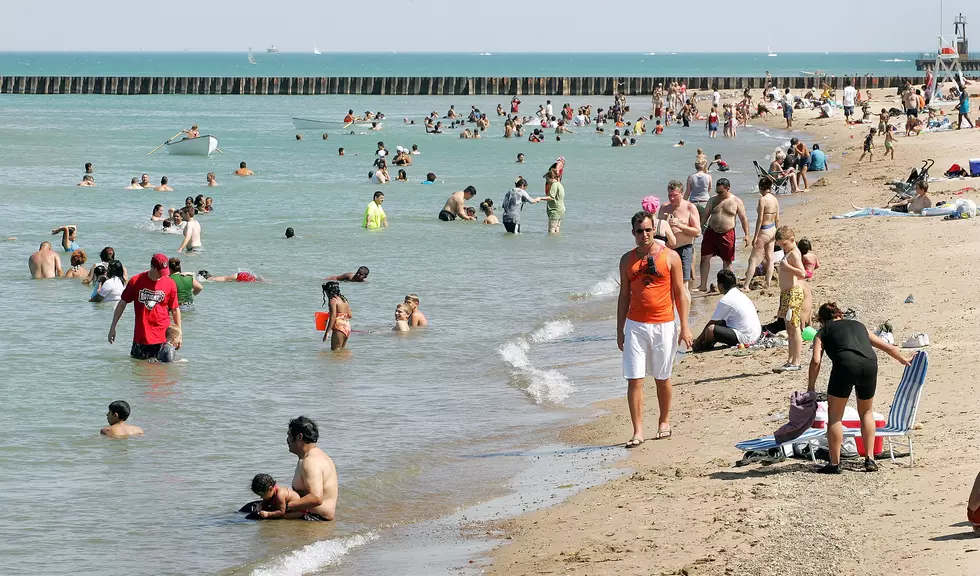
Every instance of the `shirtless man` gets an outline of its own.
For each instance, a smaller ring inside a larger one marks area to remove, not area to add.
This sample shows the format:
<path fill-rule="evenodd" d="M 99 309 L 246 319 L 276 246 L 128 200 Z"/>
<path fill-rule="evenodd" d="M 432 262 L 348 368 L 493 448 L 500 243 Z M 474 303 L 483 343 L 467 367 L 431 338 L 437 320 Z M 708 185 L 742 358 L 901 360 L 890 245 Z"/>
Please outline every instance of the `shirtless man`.
<path fill-rule="evenodd" d="M 76 184 L 76 187 L 94 187 L 96 186 L 94 178 L 91 174 L 86 174 L 78 184 Z"/>
<path fill-rule="evenodd" d="M 701 224 L 697 207 L 691 202 L 684 199 L 684 184 L 678 180 L 671 180 L 668 185 L 668 203 L 663 206 L 660 211 L 660 218 L 666 217 L 669 226 L 675 237 L 675 242 L 673 246 L 669 246 L 677 252 L 681 260 L 684 280 L 689 288 L 693 288 L 693 245 L 695 238 L 701 235 Z"/>
<path fill-rule="evenodd" d="M 63 275 L 60 257 L 52 250 L 50 242 L 45 241 L 40 244 L 38 251 L 32 254 L 29 258 L 29 268 L 33 279 L 43 279 L 59 277 Z"/>
<path fill-rule="evenodd" d="M 141 189 L 144 187 L 140 183 L 138 178 L 134 177 L 131 180 L 131 184 L 123 189 L 128 190 L 134 190 Z"/>
<path fill-rule="evenodd" d="M 173 188 L 168 185 L 168 181 L 169 181 L 167 176 L 162 176 L 160 185 L 154 188 L 155 191 L 173 191 Z"/>
<path fill-rule="evenodd" d="M 356 272 L 350 272 L 325 278 L 324 281 L 337 281 L 360 282 L 364 282 L 369 274 L 369 268 L 365 266 L 362 266 L 358 268 Z"/>
<path fill-rule="evenodd" d="M 700 276 L 701 280 L 699 290 L 703 292 L 707 291 L 712 256 L 718 255 L 723 260 L 723 269 L 730 270 L 735 257 L 735 229 L 737 216 L 743 230 L 745 246 L 749 246 L 748 222 L 743 201 L 730 192 L 730 181 L 726 178 L 720 178 L 716 185 L 716 195 L 708 201 L 705 211 L 708 216 L 701 248 Z"/>
<path fill-rule="evenodd" d="M 151 188 L 153 187 L 149 179 L 149 175 L 146 173 L 142 173 L 139 185 L 143 188 Z"/>
<path fill-rule="evenodd" d="M 188 252 L 201 251 L 203 248 L 201 241 L 201 224 L 193 218 L 197 210 L 192 207 L 186 207 L 185 212 L 186 222 L 183 234 L 183 240 L 178 248 L 178 252 L 182 251 L 186 248 Z"/>
<path fill-rule="evenodd" d="M 760 197 L 757 207 L 757 219 L 756 228 L 751 245 L 752 251 L 748 260 L 748 265 L 744 282 L 744 289 L 747 291 L 751 290 L 751 281 L 760 262 L 764 262 L 765 276 L 764 287 L 769 289 L 773 272 L 774 265 L 773 254 L 775 243 L 775 232 L 779 225 L 779 206 L 778 201 L 772 193 L 772 179 L 763 177 L 759 182 Z"/>
<path fill-rule="evenodd" d="M 207 186 L 210 187 L 214 187 L 218 185 L 216 181 L 216 178 L 214 173 L 213 172 L 209 172 L 206 177 L 207 181 Z"/>
<path fill-rule="evenodd" d="M 427 317 L 418 309 L 420 301 L 418 295 L 413 293 L 406 296 L 403 302 L 410 307 L 411 312 L 408 318 L 408 323 L 410 327 L 423 327 L 428 326 Z"/>
<path fill-rule="evenodd" d="M 315 445 L 319 437 L 318 427 L 314 421 L 303 415 L 290 421 L 288 426 L 287 443 L 290 452 L 299 457 L 291 487 L 302 497 L 298 500 L 288 502 L 283 518 L 290 519 L 300 518 L 313 521 L 334 521 L 338 494 L 338 480 L 335 466 L 331 458 Z"/>
<path fill-rule="evenodd" d="M 920 214 L 924 208 L 929 208 L 933 206 L 933 201 L 928 195 L 928 183 L 921 180 L 916 181 L 916 195 L 909 199 L 903 200 L 885 207 L 897 212 L 902 212 L 916 214 Z"/>
<path fill-rule="evenodd" d="M 249 176 L 254 175 L 253 171 L 252 171 L 246 167 L 246 164 L 243 160 L 240 164 L 240 168 L 234 172 L 235 175 L 242 176 Z"/>
<path fill-rule="evenodd" d="M 131 412 L 130 405 L 125 401 L 121 400 L 112 402 L 109 406 L 106 416 L 109 426 L 104 427 L 100 430 L 100 434 L 113 438 L 126 438 L 132 436 L 142 436 L 144 433 L 141 427 L 128 424 L 126 421 L 129 417 Z"/>
<path fill-rule="evenodd" d="M 465 201 L 469 200 L 477 194 L 476 188 L 472 186 L 468 186 L 462 191 L 454 192 L 447 200 L 443 208 L 439 213 L 438 218 L 443 221 L 450 221 L 454 220 L 458 217 L 464 220 L 476 220 L 476 218 L 468 215 L 465 209 Z"/>

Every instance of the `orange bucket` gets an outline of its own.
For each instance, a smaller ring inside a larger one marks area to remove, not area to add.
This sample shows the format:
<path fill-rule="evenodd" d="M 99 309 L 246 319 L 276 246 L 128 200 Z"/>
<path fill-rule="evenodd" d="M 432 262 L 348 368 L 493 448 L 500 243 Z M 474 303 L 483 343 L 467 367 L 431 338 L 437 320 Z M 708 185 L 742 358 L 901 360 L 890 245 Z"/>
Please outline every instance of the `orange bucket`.
<path fill-rule="evenodd" d="M 321 331 L 326 330 L 326 327 L 329 320 L 330 312 L 315 311 L 315 324 L 316 330 Z"/>

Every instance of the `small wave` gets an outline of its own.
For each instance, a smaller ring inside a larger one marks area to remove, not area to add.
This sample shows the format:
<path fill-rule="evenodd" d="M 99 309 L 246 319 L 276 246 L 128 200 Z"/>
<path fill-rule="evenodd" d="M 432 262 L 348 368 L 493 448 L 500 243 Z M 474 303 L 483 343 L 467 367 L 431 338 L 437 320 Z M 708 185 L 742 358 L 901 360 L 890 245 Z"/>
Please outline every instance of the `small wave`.
<path fill-rule="evenodd" d="M 536 404 L 562 404 L 572 392 L 572 385 L 564 375 L 555 369 L 541 370 L 532 365 L 529 354 L 531 343 L 525 337 L 521 337 L 506 343 L 500 348 L 499 352 L 504 361 L 511 366 L 514 373 L 516 386 L 533 398 Z M 572 323 L 565 320 L 550 322 L 533 333 L 530 337 L 534 342 L 547 342 L 571 333 Z M 549 328 L 552 323 L 556 326 Z"/>
<path fill-rule="evenodd" d="M 251 576 L 301 576 L 305 574 L 318 572 L 327 566 L 337 563 L 348 552 L 378 538 L 377 534 L 371 532 L 364 535 L 356 535 L 344 539 L 319 541 L 305 546 L 254 570 Z"/>
<path fill-rule="evenodd" d="M 896 58 L 894 59 L 889 59 L 879 60 L 879 62 L 894 63 L 912 62 L 910 61 L 912 60 L 900 59 Z"/>
<path fill-rule="evenodd" d="M 613 277 L 609 277 L 598 282 L 584 292 L 570 294 L 569 297 L 572 300 L 581 300 L 593 297 L 608 295 L 614 293 L 618 290 L 620 285 L 618 279 Z"/>

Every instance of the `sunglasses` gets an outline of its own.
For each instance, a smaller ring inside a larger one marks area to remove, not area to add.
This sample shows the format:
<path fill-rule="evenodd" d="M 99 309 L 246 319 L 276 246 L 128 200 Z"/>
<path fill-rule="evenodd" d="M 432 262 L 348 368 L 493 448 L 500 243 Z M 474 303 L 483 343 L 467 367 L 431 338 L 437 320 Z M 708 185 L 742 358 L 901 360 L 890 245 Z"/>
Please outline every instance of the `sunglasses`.
<path fill-rule="evenodd" d="M 635 229 L 634 228 L 633 233 L 638 235 L 640 234 L 647 233 L 651 233 L 655 230 L 652 228 L 642 228 L 640 229 Z"/>
<path fill-rule="evenodd" d="M 647 266 L 646 273 L 657 277 L 661 277 L 661 273 L 657 269 L 655 259 L 653 256 L 647 256 Z"/>

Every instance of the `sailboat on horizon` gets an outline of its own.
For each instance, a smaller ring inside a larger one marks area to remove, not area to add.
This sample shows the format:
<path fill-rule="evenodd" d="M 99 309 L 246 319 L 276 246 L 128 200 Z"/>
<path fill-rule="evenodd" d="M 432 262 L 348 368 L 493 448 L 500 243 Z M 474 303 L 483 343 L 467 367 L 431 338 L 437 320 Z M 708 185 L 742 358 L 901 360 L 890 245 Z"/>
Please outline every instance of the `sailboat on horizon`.
<path fill-rule="evenodd" d="M 257 64 L 256 60 L 255 60 L 252 48 L 248 48 L 248 60 L 250 64 Z"/>
<path fill-rule="evenodd" d="M 321 52 L 318 50 L 316 42 L 314 42 L 313 54 L 316 55 L 321 55 Z"/>
<path fill-rule="evenodd" d="M 770 35 L 767 45 L 767 55 L 770 57 L 776 57 L 777 55 L 778 54 L 772 52 L 771 47 L 771 37 Z"/>

